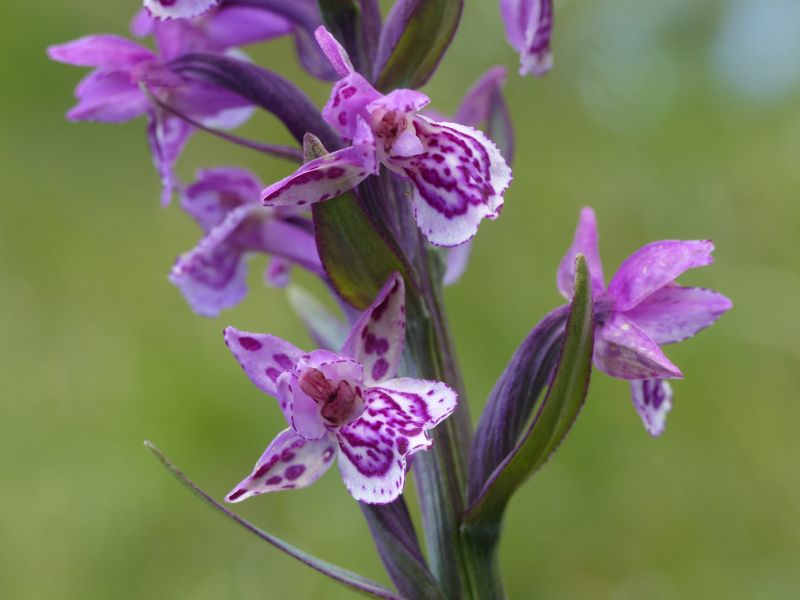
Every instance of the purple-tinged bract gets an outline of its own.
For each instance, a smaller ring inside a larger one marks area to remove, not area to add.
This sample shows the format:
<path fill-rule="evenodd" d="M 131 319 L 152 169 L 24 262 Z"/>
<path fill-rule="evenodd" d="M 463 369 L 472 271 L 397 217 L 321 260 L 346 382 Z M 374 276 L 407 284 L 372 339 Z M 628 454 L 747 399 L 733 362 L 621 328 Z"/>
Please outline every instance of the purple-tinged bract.
<path fill-rule="evenodd" d="M 351 63 L 344 50 L 322 26 L 316 34 L 321 46 L 342 78 L 335 84 L 330 98 L 323 110 L 323 118 L 353 145 L 304 165 L 294 174 L 263 190 L 262 198 L 266 205 L 299 205 L 327 200 L 353 188 L 370 174 L 377 174 L 380 163 L 413 182 L 412 208 L 418 225 L 428 240 L 435 245 L 457 246 L 474 237 L 481 219 L 498 217 L 503 201 L 503 194 L 511 180 L 511 171 L 498 149 L 483 133 L 470 127 L 454 123 L 435 122 L 416 113 L 429 103 L 428 97 L 418 91 L 401 89 L 385 95 L 374 89 L 364 77 L 352 71 Z"/>
<path fill-rule="evenodd" d="M 612 376 L 630 381 L 634 406 L 639 413 L 648 432 L 657 436 L 663 432 L 667 415 L 672 405 L 672 389 L 664 379 L 682 378 L 682 373 L 664 354 L 659 345 L 674 343 L 690 337 L 710 325 L 733 305 L 723 294 L 701 288 L 681 287 L 674 280 L 686 270 L 711 264 L 714 245 L 709 240 L 689 241 L 668 240 L 648 244 L 625 260 L 606 289 L 598 246 L 598 237 L 594 211 L 585 207 L 581 212 L 573 243 L 561 262 L 557 276 L 558 289 L 566 299 L 572 298 L 575 257 L 578 253 L 585 255 L 590 272 L 596 319 L 594 362 L 599 369 Z"/>
<path fill-rule="evenodd" d="M 358 501 L 375 504 L 389 504 L 402 493 L 408 456 L 433 444 L 426 432 L 452 413 L 457 403 L 457 394 L 444 383 L 406 378 L 394 378 L 402 355 L 405 332 L 405 289 L 402 277 L 396 274 L 390 278 L 373 303 L 355 323 L 340 353 L 321 350 L 304 353 L 289 343 L 269 335 L 247 333 L 228 327 L 225 332 L 226 343 L 256 386 L 276 398 L 290 427 L 279 434 L 263 454 L 250 474 L 227 495 L 226 501 L 235 502 L 268 492 L 307 486 L 320 478 L 337 455 L 340 473 L 349 492 Z"/>

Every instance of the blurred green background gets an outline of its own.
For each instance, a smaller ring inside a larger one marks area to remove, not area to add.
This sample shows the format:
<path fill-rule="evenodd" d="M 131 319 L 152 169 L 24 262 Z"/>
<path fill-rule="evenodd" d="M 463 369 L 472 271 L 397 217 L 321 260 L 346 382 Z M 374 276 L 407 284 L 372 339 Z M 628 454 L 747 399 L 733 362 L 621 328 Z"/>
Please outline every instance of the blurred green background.
<path fill-rule="evenodd" d="M 427 90 L 438 110 L 453 111 L 465 89 L 492 64 L 509 65 L 507 93 L 517 131 L 516 176 L 500 220 L 483 224 L 468 274 L 446 294 L 474 417 L 513 349 L 533 325 L 560 300 L 554 286 L 554 270 L 569 243 L 579 207 L 589 203 L 597 210 L 607 276 L 630 252 L 653 239 L 710 237 L 717 243 L 716 265 L 688 274 L 682 281 L 718 289 L 733 298 L 736 308 L 709 331 L 666 351 L 687 376 L 675 385 L 675 406 L 665 436 L 653 440 L 643 431 L 624 384 L 596 372 L 588 403 L 565 446 L 513 501 L 500 554 L 511 598 L 790 598 L 800 591 L 800 397 L 798 230 L 800 226 L 800 5 L 794 0 L 577 0 L 557 2 L 554 72 L 540 80 L 517 78 L 515 53 L 506 46 L 495 2 L 471 0 L 456 42 Z M 170 478 L 141 445 L 151 438 L 193 478 L 218 498 L 243 476 L 282 424 L 277 407 L 250 384 L 221 342 L 223 325 L 273 332 L 306 347 L 309 343 L 282 294 L 260 284 L 262 258 L 252 261 L 252 292 L 241 306 L 214 321 L 195 317 L 165 277 L 174 257 L 194 245 L 200 232 L 175 206 L 162 211 L 141 121 L 119 126 L 67 123 L 63 118 L 81 70 L 47 62 L 44 46 L 94 32 L 124 33 L 137 2 L 3 3 L 0 7 L 0 159 L 0 474 L 0 595 L 4 598 L 345 598 L 351 595 L 211 512 Z M 334 472 L 310 489 L 264 497 L 237 507 L 244 516 L 309 551 L 385 582 L 362 517 Z M 268 183 L 288 173 L 290 166 L 197 134 L 179 165 L 185 179 L 199 166 L 248 165 Z M 289 42 L 281 41 L 251 51 L 259 63 L 297 79 L 321 106 L 329 88 L 298 72 Z M 270 142 L 289 140 L 276 121 L 259 115 L 241 133 Z"/>

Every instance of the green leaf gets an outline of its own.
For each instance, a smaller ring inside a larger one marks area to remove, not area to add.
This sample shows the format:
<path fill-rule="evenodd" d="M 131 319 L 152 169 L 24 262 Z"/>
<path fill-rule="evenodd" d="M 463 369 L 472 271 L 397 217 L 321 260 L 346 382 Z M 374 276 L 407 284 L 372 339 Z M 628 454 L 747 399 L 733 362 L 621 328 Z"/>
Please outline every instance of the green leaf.
<path fill-rule="evenodd" d="M 401 596 L 358 574 L 352 572 L 302 551 L 261 529 L 233 512 L 215 500 L 206 492 L 192 481 L 173 464 L 165 456 L 155 445 L 146 440 L 145 445 L 171 474 L 201 499 L 221 513 L 271 545 L 298 560 L 307 566 L 323 574 L 356 591 L 369 596 L 391 600 L 404 600 Z"/>
<path fill-rule="evenodd" d="M 386 281 L 393 272 L 400 272 L 408 285 L 412 284 L 408 269 L 399 254 L 381 234 L 353 193 L 348 192 L 330 200 L 313 204 L 312 209 L 317 247 L 324 269 L 340 296 L 351 305 L 359 309 L 366 309 L 373 301 Z M 304 150 L 307 161 L 323 156 L 327 153 L 319 140 L 308 134 L 304 141 Z"/>
<path fill-rule="evenodd" d="M 593 309 L 588 270 L 584 256 L 579 254 L 576 259 L 575 293 L 571 305 L 563 344 L 553 380 L 530 426 L 516 447 L 494 472 L 480 495 L 467 512 L 465 522 L 468 527 L 499 525 L 505 508 L 515 490 L 534 472 L 545 463 L 558 447 L 572 426 L 584 402 L 589 384 L 593 345 Z"/>
<path fill-rule="evenodd" d="M 372 72 L 372 62 L 375 56 L 381 27 L 380 20 L 380 11 L 377 0 L 317 0 L 324 24 L 330 32 L 344 47 L 348 53 L 356 71 L 368 75 Z"/>
<path fill-rule="evenodd" d="M 463 0 L 398 0 L 388 15 L 380 39 L 376 64 L 376 86 L 384 92 L 398 88 L 418 88 L 428 81 L 441 60 L 457 30 L 463 8 Z"/>

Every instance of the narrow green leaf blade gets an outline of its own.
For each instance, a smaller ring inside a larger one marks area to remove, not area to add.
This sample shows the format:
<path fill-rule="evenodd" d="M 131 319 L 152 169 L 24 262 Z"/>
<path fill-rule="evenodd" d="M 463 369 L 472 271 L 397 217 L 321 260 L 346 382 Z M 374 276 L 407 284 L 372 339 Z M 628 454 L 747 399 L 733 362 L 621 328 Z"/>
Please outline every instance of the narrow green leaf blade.
<path fill-rule="evenodd" d="M 545 463 L 563 440 L 577 417 L 585 399 L 589 384 L 593 345 L 593 309 L 587 264 L 583 254 L 576 257 L 576 275 L 575 290 L 566 327 L 564 340 L 553 380 L 530 427 L 512 452 L 495 471 L 478 498 L 468 511 L 465 521 L 469 525 L 499 523 L 505 508 L 513 493 L 529 476 Z"/>
<path fill-rule="evenodd" d="M 401 596 L 362 576 L 318 558 L 300 550 L 263 530 L 236 514 L 218 502 L 192 481 L 179 469 L 151 442 L 146 441 L 145 445 L 171 474 L 196 495 L 208 504 L 261 539 L 313 569 L 364 595 L 391 600 L 404 600 Z"/>
<path fill-rule="evenodd" d="M 442 58 L 457 30 L 463 8 L 463 0 L 398 0 L 388 15 L 381 35 L 376 62 L 376 86 L 383 91 L 399 88 L 418 88 L 428 81 Z"/>

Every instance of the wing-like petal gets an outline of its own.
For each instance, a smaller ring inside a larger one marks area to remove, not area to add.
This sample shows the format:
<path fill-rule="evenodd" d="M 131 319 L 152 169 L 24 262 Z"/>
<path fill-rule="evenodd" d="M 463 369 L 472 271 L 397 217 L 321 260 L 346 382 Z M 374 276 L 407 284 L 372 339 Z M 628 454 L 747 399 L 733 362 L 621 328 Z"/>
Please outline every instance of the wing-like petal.
<path fill-rule="evenodd" d="M 196 17 L 206 12 L 219 4 L 220 0 L 144 0 L 144 5 L 153 17 L 161 19 L 176 19 Z"/>
<path fill-rule="evenodd" d="M 429 447 L 432 443 L 426 432 L 450 414 L 455 408 L 457 397 L 454 391 L 442 383 L 409 379 L 397 379 L 385 382 L 379 387 L 368 389 L 366 393 L 366 408 L 360 417 L 339 430 L 337 434 L 339 445 L 339 468 L 348 491 L 359 501 L 376 504 L 384 504 L 392 501 L 402 493 L 405 475 L 407 456 Z"/>
<path fill-rule="evenodd" d="M 277 381 L 282 373 L 292 369 L 303 354 L 302 350 L 286 341 L 271 335 L 246 332 L 238 330 L 232 327 L 227 327 L 224 332 L 226 344 L 251 380 L 259 389 L 272 396 L 277 397 Z"/>
<path fill-rule="evenodd" d="M 347 52 L 344 48 L 330 33 L 324 26 L 319 26 L 315 31 L 315 36 L 318 44 L 336 72 L 341 77 L 346 77 L 354 72 L 354 68 Z"/>
<path fill-rule="evenodd" d="M 351 189 L 376 170 L 376 164 L 374 140 L 368 143 L 350 146 L 306 163 L 292 175 L 266 188 L 261 195 L 262 201 L 269 206 L 304 206 L 333 198 Z"/>
<path fill-rule="evenodd" d="M 393 157 L 389 159 L 389 165 L 404 172 L 414 184 L 413 209 L 418 226 L 432 244 L 443 246 L 457 246 L 471 239 L 477 231 L 480 221 L 485 218 L 493 219 L 498 216 L 503 204 L 503 194 L 511 181 L 511 171 L 496 146 L 481 132 L 459 124 L 432 122 L 418 116 L 414 120 L 414 126 L 424 150 L 421 154 L 407 158 Z"/>
<path fill-rule="evenodd" d="M 631 321 L 618 313 L 597 328 L 595 335 L 594 361 L 598 368 L 611 376 L 627 380 L 661 378 L 681 378 L 683 373 L 666 357 L 657 344 Z"/>
<path fill-rule="evenodd" d="M 405 336 L 405 286 L 402 277 L 395 272 L 385 284 L 373 303 L 359 318 L 353 326 L 342 348 L 342 354 L 353 357 L 364 366 L 365 380 L 368 384 L 393 377 L 396 373 L 402 356 Z"/>
<path fill-rule="evenodd" d="M 251 497 L 270 492 L 307 487 L 319 479 L 329 468 L 336 453 L 336 440 L 331 434 L 318 440 L 307 440 L 300 437 L 289 427 L 280 433 L 269 445 L 257 462 L 251 474 L 243 480 L 225 497 L 225 501 L 230 503 L 239 502 Z"/>
<path fill-rule="evenodd" d="M 672 406 L 672 388 L 667 381 L 660 379 L 630 381 L 633 404 L 643 421 L 646 430 L 653 436 L 658 436 L 663 433 L 666 422 L 666 417 Z"/>
<path fill-rule="evenodd" d="M 571 300 L 574 290 L 575 268 L 575 261 L 577 254 L 581 253 L 585 256 L 589 270 L 591 281 L 593 297 L 598 298 L 605 288 L 603 270 L 598 245 L 598 235 L 594 210 L 589 207 L 585 207 L 581 211 L 572 244 L 561 261 L 557 274 L 557 285 L 560 292 L 567 300 Z"/>
<path fill-rule="evenodd" d="M 405 89 L 397 89 L 372 101 L 367 107 L 367 111 L 371 113 L 377 109 L 382 108 L 386 110 L 401 113 L 415 113 L 422 109 L 430 103 L 430 98 L 426 95 L 415 90 Z"/>
<path fill-rule="evenodd" d="M 697 241 L 685 241 L 670 240 L 655 242 L 644 246 L 624 261 L 608 286 L 609 297 L 613 299 L 615 310 L 623 312 L 631 309 L 659 289 L 670 283 L 688 269 L 708 265 L 713 261 L 711 254 L 714 248 L 713 242 L 707 240 Z"/>
<path fill-rule="evenodd" d="M 135 65 L 143 61 L 156 59 L 155 54 L 148 49 L 134 42 L 112 34 L 103 34 L 86 36 L 64 44 L 50 46 L 47 51 L 50 58 L 56 61 L 72 65 L 105 69 L 130 69 Z"/>
<path fill-rule="evenodd" d="M 698 332 L 714 323 L 721 315 L 732 307 L 732 302 L 725 296 L 717 292 L 702 288 L 683 287 L 675 285 L 668 285 L 658 290 L 646 298 L 624 314 L 658 344 L 674 343 L 693 336 Z"/>

